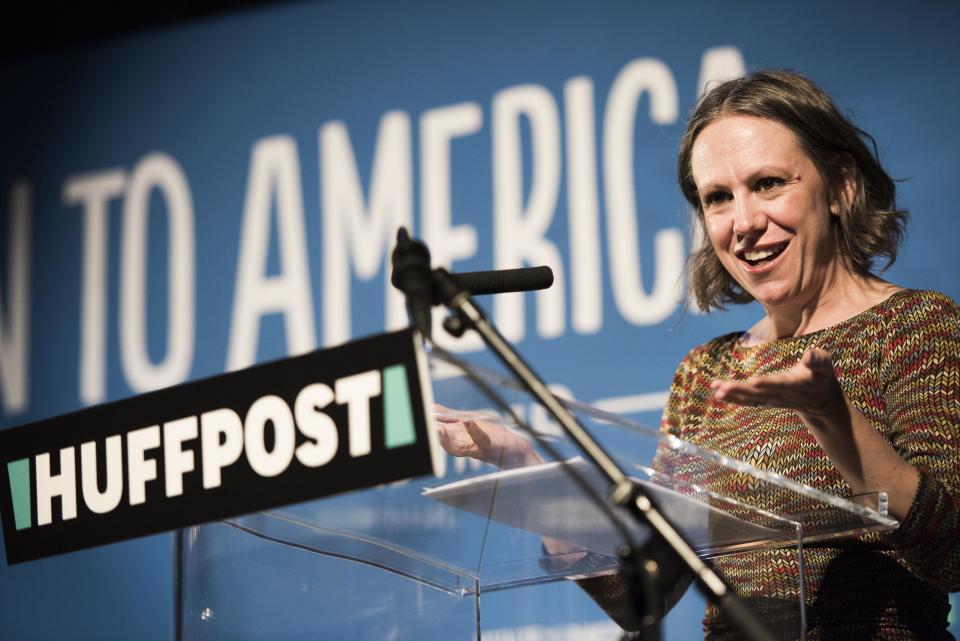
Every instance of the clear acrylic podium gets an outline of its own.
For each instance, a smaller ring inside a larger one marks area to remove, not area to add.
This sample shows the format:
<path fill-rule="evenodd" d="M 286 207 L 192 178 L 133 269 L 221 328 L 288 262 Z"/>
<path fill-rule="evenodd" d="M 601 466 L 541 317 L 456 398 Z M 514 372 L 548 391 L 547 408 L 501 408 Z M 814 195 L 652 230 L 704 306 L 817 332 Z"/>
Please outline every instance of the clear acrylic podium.
<path fill-rule="evenodd" d="M 446 467 L 437 477 L 425 477 L 189 528 L 178 533 L 177 638 L 185 640 L 229 639 L 448 640 L 479 641 L 492 620 L 503 625 L 502 609 L 521 607 L 523 592 L 552 583 L 579 590 L 571 579 L 616 573 L 619 539 L 606 518 L 569 479 L 559 463 L 503 471 L 473 460 L 447 458 Z M 649 488 L 663 511 L 678 525 L 702 557 L 711 558 L 766 548 L 788 548 L 802 571 L 802 546 L 807 543 L 897 527 L 876 496 L 854 500 L 833 496 L 684 442 L 621 417 L 569 401 L 578 418 L 632 476 Z M 493 404 L 459 368 L 432 355 L 431 368 L 435 400 L 448 408 L 497 417 Z M 551 424 L 538 421 L 541 432 L 571 465 L 584 472 L 605 495 L 599 479 Z M 478 374 L 504 396 L 519 415 L 530 417 L 534 402 L 506 379 L 485 371 Z M 582 551 L 546 560 L 541 534 L 571 542 L 571 549 L 590 550 L 588 567 L 569 561 L 583 557 Z M 803 599 L 789 607 L 795 611 L 795 628 L 782 633 L 784 639 L 804 638 Z M 646 533 L 631 525 L 635 538 L 642 541 Z"/>

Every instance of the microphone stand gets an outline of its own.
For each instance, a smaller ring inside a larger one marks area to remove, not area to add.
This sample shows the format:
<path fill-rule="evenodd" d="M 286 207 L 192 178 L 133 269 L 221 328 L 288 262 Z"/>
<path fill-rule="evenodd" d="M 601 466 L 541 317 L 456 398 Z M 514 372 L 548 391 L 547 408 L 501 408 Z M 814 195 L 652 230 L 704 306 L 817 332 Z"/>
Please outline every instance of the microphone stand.
<path fill-rule="evenodd" d="M 705 596 L 717 604 L 743 636 L 751 641 L 773 641 L 774 637 L 719 575 L 699 557 L 683 536 L 659 510 L 643 489 L 622 472 L 614 460 L 550 391 L 547 386 L 484 315 L 454 276 L 442 268 L 429 271 L 429 251 L 422 242 L 411 240 L 405 229 L 401 228 L 393 255 L 394 273 L 391 281 L 407 295 L 408 308 L 417 312 L 413 323 L 425 336 L 430 337 L 429 315 L 424 319 L 423 308 L 442 303 L 455 315 L 445 323 L 445 328 L 455 336 L 460 336 L 468 329 L 474 329 L 500 360 L 550 413 L 566 433 L 609 481 L 609 496 L 611 501 L 631 514 L 638 522 L 647 526 L 652 534 L 655 546 L 663 546 L 692 573 Z M 622 550 L 620 555 L 624 565 L 624 572 L 641 627 L 641 638 L 648 640 L 659 639 L 659 610 L 654 605 L 662 561 L 643 554 L 643 550 Z M 428 273 L 430 282 L 422 282 Z"/>

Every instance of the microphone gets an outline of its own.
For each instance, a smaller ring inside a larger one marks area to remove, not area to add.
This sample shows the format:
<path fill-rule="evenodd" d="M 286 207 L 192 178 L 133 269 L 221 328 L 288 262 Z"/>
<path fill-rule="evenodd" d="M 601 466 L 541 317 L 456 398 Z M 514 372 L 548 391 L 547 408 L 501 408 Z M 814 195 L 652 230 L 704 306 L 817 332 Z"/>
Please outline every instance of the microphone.
<path fill-rule="evenodd" d="M 456 273 L 452 274 L 458 283 L 472 295 L 481 295 L 540 290 L 548 288 L 554 283 L 554 276 L 552 270 L 547 266 L 501 270 Z"/>
<path fill-rule="evenodd" d="M 441 303 L 437 281 L 430 266 L 430 252 L 422 241 L 412 239 L 405 227 L 399 227 L 397 234 L 397 242 L 392 255 L 392 270 L 391 283 L 405 294 L 408 314 L 411 324 L 426 336 L 430 336 L 431 322 L 431 307 Z M 469 272 L 450 274 L 456 284 L 470 295 L 482 295 L 540 290 L 550 287 L 554 281 L 553 271 L 547 266 L 500 270 Z"/>
<path fill-rule="evenodd" d="M 428 338 L 431 333 L 431 308 L 435 303 L 429 251 L 426 245 L 420 241 L 411 239 L 405 227 L 399 227 L 397 234 L 397 243 L 392 255 L 392 272 L 391 283 L 405 294 L 408 316 L 412 326 Z"/>

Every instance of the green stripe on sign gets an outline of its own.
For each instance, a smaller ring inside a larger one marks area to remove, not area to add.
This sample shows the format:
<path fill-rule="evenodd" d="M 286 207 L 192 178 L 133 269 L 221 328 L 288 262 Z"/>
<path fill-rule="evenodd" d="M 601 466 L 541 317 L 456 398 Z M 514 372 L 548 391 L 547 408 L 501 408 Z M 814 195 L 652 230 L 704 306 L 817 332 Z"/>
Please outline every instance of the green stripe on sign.
<path fill-rule="evenodd" d="M 385 432 L 385 442 L 388 449 L 400 447 L 415 443 L 416 437 L 405 365 L 394 365 L 383 370 L 383 388 Z"/>
<path fill-rule="evenodd" d="M 30 487 L 30 464 L 29 459 L 21 459 L 7 463 L 8 474 L 13 504 L 15 526 L 16 530 L 22 530 L 30 527 L 32 518 Z"/>

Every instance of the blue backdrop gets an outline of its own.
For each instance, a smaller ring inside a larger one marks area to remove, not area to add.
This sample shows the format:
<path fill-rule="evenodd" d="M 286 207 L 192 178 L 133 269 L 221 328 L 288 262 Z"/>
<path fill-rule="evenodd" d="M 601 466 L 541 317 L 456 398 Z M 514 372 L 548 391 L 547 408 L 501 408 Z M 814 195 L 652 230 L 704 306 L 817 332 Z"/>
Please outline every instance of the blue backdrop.
<path fill-rule="evenodd" d="M 900 183 L 900 202 L 913 212 L 908 241 L 889 277 L 903 286 L 938 289 L 960 299 L 959 218 L 952 212 L 960 134 L 954 124 L 960 89 L 955 81 L 960 45 L 955 35 L 960 9 L 955 3 L 813 2 L 780 8 L 760 3 L 512 2 L 460 3 L 356 1 L 277 5 L 116 39 L 110 43 L 0 67 L 3 86 L 0 223 L 0 425 L 7 427 L 395 327 L 404 319 L 384 277 L 389 233 L 401 221 L 430 242 L 437 260 L 462 271 L 549 262 L 559 277 L 550 294 L 491 302 L 495 318 L 541 372 L 585 401 L 602 402 L 654 424 L 674 367 L 691 345 L 752 323 L 759 311 L 749 307 L 706 316 L 684 310 L 679 275 L 690 240 L 689 213 L 674 180 L 674 159 L 683 121 L 706 83 L 766 66 L 797 68 L 820 82 L 878 142 L 881 159 Z M 0 570 L 0 639 L 166 639 L 171 635 L 173 578 L 172 535 L 164 535 Z M 697 639 L 700 625 L 694 619 L 669 630 L 670 638 Z"/>

